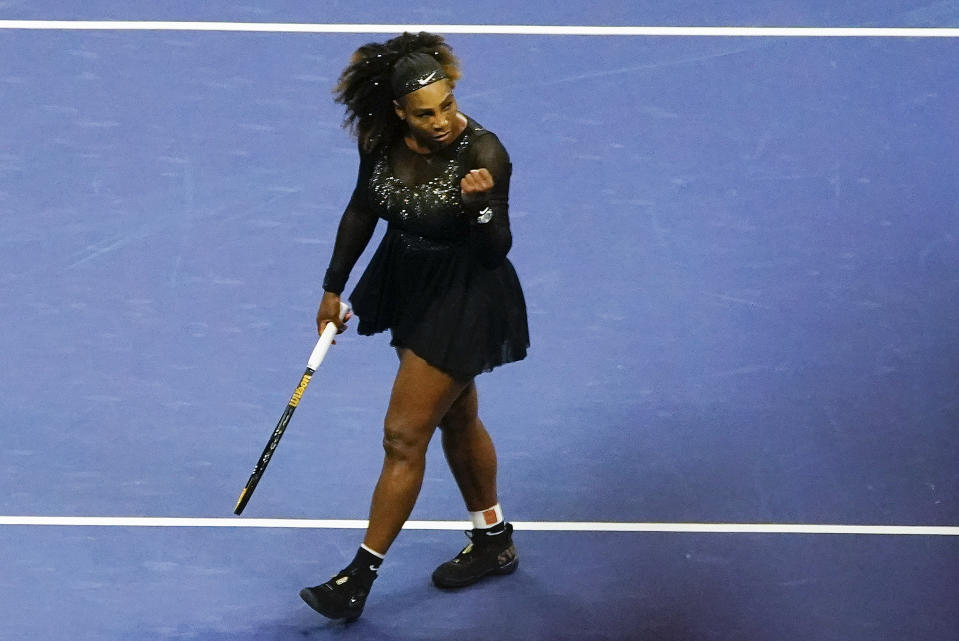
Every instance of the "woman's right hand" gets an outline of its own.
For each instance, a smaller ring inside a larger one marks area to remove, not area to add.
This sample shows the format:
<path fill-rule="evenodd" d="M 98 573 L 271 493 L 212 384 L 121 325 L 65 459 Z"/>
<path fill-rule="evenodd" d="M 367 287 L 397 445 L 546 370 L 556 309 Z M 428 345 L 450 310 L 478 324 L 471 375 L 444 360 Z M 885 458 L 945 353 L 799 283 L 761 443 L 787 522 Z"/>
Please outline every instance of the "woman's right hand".
<path fill-rule="evenodd" d="M 342 322 L 339 318 L 340 310 L 340 296 L 330 292 L 325 292 L 316 315 L 317 329 L 320 335 L 328 323 L 333 322 L 338 328 L 338 334 L 347 330 L 346 322 L 352 317 L 352 312 L 348 312 Z"/>

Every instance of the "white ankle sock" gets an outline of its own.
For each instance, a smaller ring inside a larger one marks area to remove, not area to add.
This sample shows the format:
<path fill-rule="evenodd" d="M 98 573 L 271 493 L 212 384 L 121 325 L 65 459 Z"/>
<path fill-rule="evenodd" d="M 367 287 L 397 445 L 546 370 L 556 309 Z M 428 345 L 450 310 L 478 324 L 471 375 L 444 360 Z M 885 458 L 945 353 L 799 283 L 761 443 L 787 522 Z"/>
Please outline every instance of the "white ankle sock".
<path fill-rule="evenodd" d="M 382 560 L 385 560 L 385 555 L 375 551 L 371 548 L 364 544 L 361 544 L 360 547 L 369 553 L 378 558 Z"/>
<path fill-rule="evenodd" d="M 504 520 L 503 513 L 500 504 L 499 503 L 487 509 L 470 513 L 470 517 L 472 521 L 474 528 L 479 529 L 489 529 L 503 522 Z"/>

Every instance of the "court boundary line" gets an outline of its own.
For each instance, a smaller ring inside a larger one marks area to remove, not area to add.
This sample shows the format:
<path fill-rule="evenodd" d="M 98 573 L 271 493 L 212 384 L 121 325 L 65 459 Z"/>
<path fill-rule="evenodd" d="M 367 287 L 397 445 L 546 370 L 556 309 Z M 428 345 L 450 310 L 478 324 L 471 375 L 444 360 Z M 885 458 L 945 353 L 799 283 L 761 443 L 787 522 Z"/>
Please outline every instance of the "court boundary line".
<path fill-rule="evenodd" d="M 756 523 L 656 523 L 622 522 L 567 522 L 511 521 L 516 530 L 563 532 L 626 532 L 761 534 L 871 535 L 940 536 L 959 536 L 959 527 L 942 526 L 800 524 Z M 357 519 L 299 519 L 212 517 L 111 517 L 71 516 L 0 516 L 0 526 L 117 527 L 139 527 L 254 528 L 309 529 L 365 529 L 369 521 Z M 469 521 L 436 521 L 410 520 L 403 527 L 407 530 L 462 530 L 471 528 Z"/>
<path fill-rule="evenodd" d="M 406 24 L 221 22 L 199 21 L 114 21 L 92 20 L 0 20 L 0 30 L 105 30 L 245 32 L 274 33 L 392 33 L 422 30 L 447 34 L 588 36 L 661 36 L 684 37 L 817 37 L 959 38 L 959 28 L 947 27 L 746 27 L 724 26 L 636 26 L 526 25 Z"/>

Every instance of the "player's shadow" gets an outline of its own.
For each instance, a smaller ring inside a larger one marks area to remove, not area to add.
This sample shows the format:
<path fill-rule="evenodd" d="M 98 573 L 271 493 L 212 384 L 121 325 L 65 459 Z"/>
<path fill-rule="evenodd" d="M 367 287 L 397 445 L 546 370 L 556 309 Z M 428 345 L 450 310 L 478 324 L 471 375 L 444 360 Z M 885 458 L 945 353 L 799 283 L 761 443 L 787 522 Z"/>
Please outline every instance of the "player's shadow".
<path fill-rule="evenodd" d="M 660 594 L 644 603 L 632 602 L 631 595 L 584 593 L 580 599 L 569 594 L 576 591 L 570 585 L 551 587 L 549 577 L 520 572 L 508 578 L 496 578 L 459 591 L 444 591 L 422 582 L 404 585 L 396 583 L 375 594 L 361 619 L 352 623 L 328 621 L 303 606 L 289 622 L 259 628 L 256 638 L 284 640 L 289 639 L 334 639 L 372 641 L 484 641 L 493 638 L 570 641 L 688 641 L 692 634 L 686 623 L 682 597 Z"/>

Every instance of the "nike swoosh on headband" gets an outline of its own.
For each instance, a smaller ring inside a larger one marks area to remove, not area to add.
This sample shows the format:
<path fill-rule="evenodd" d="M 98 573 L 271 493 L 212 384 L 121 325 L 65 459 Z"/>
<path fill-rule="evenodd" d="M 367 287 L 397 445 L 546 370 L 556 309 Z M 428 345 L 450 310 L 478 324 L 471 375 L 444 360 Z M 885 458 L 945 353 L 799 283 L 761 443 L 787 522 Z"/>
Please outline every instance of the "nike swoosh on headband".
<path fill-rule="evenodd" d="M 433 70 L 431 73 L 417 80 L 417 81 L 422 87 L 432 82 L 437 72 Z"/>

